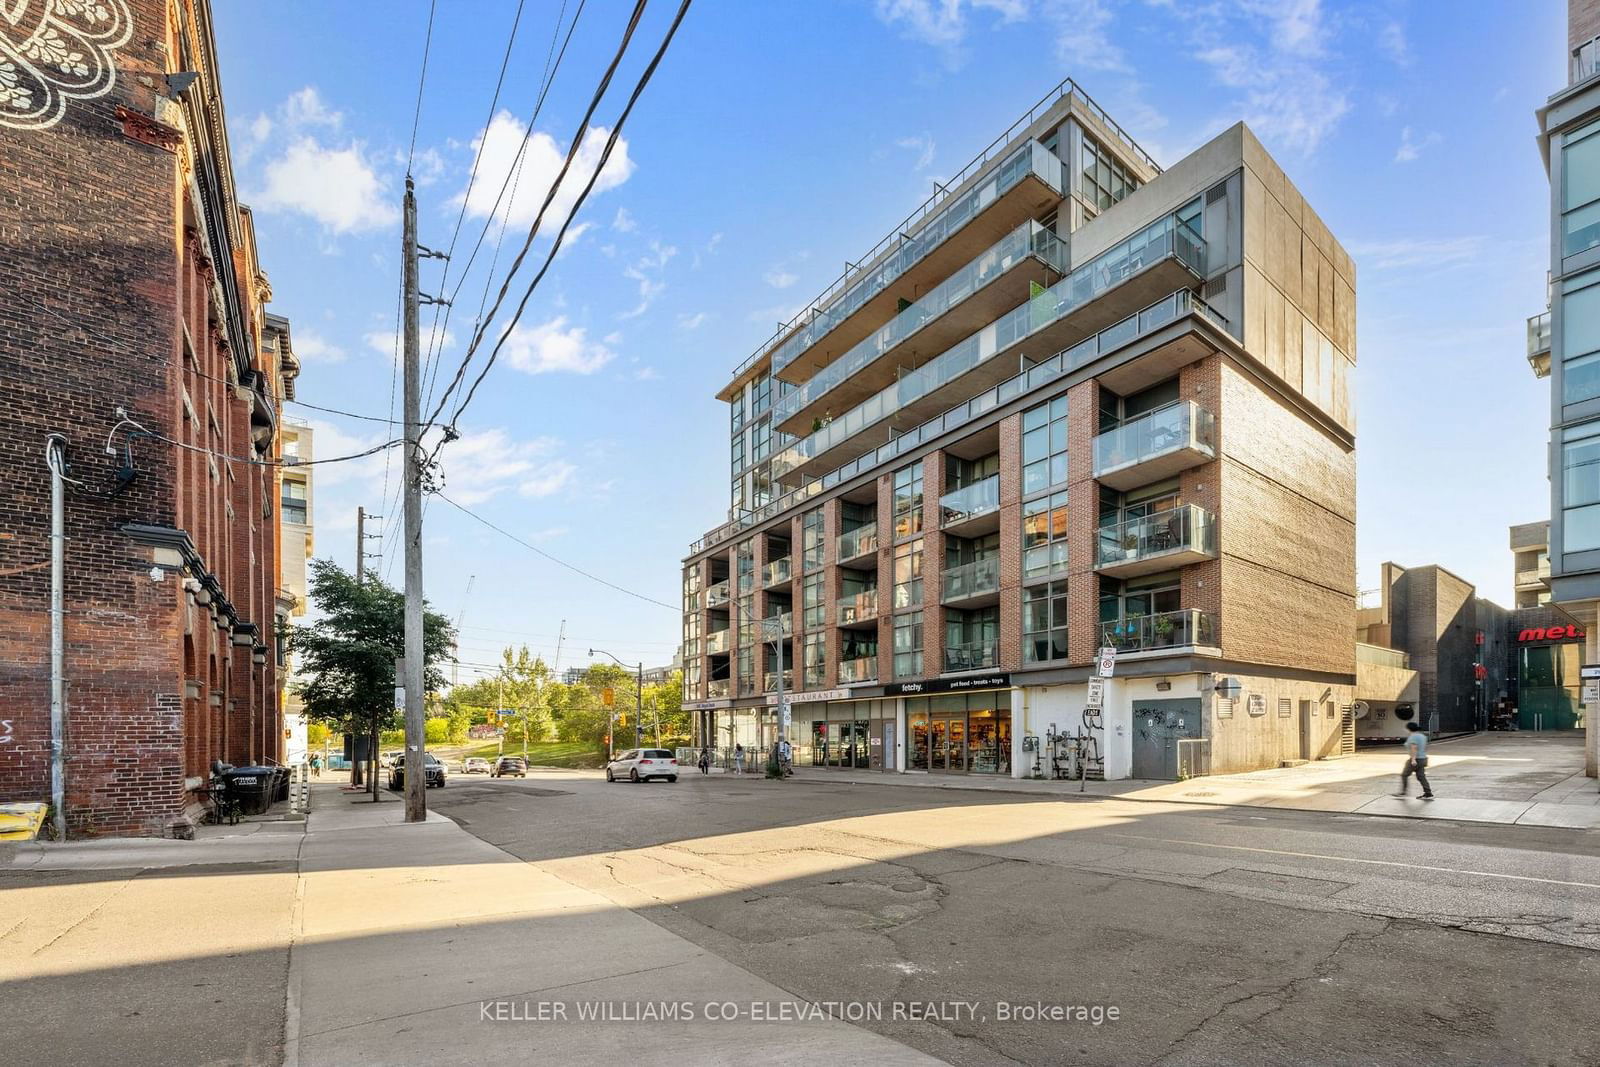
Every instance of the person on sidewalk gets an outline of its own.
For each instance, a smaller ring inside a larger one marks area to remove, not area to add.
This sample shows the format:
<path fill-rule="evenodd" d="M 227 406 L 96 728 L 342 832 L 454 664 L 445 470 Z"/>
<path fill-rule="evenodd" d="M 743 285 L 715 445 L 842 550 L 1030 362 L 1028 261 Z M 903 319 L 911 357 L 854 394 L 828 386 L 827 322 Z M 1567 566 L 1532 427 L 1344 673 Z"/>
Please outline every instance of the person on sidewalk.
<path fill-rule="evenodd" d="M 708 776 L 711 762 L 711 755 L 709 747 L 703 747 L 699 756 L 698 765 L 700 773 Z"/>
<path fill-rule="evenodd" d="M 1409 734 L 1404 743 L 1408 755 L 1402 773 L 1400 791 L 1394 795 L 1401 797 L 1407 797 L 1410 777 L 1414 772 L 1422 790 L 1421 799 L 1433 799 L 1434 795 L 1425 772 L 1428 761 L 1426 753 L 1427 745 L 1427 733 L 1418 722 L 1407 722 Z"/>
<path fill-rule="evenodd" d="M 778 750 L 778 758 L 782 778 L 786 778 L 792 775 L 792 748 L 789 739 L 785 738 L 779 741 Z"/>
<path fill-rule="evenodd" d="M 733 758 L 734 760 L 734 773 L 742 776 L 744 767 L 745 753 L 742 743 L 736 745 Z"/>
<path fill-rule="evenodd" d="M 319 754 L 313 754 L 310 758 L 310 767 L 313 777 L 320 778 L 321 774 L 321 759 Z"/>

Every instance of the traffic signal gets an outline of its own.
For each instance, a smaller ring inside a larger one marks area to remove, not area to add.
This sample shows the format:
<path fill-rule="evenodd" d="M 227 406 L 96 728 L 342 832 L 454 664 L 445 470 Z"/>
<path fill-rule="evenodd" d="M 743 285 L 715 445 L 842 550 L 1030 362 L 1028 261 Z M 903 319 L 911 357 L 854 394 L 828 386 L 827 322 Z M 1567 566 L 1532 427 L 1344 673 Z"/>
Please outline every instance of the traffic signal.
<path fill-rule="evenodd" d="M 601 692 L 602 702 L 604 706 L 611 707 L 614 705 L 614 689 L 610 687 L 605 687 Z"/>

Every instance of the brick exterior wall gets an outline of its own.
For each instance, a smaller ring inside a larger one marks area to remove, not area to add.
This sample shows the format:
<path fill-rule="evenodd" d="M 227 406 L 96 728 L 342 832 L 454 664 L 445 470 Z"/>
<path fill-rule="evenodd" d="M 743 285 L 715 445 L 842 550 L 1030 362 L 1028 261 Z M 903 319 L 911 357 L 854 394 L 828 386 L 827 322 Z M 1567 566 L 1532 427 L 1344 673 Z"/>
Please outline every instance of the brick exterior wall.
<path fill-rule="evenodd" d="M 934 676 L 944 671 L 945 627 L 945 612 L 941 604 L 943 571 L 945 567 L 945 536 L 940 530 L 940 499 L 944 492 L 946 461 L 944 452 L 936 450 L 923 457 L 923 530 L 921 535 L 924 543 L 922 566 L 923 582 L 923 676 Z"/>
<path fill-rule="evenodd" d="M 1087 664 L 1093 661 L 1099 644 L 1098 606 L 1099 578 L 1094 570 L 1099 520 L 1098 484 L 1093 477 L 1093 445 L 1098 419 L 1098 383 L 1091 379 L 1068 390 L 1068 477 L 1069 527 L 1067 587 L 1068 595 L 1068 664 Z"/>
<path fill-rule="evenodd" d="M 247 764 L 284 755 L 273 627 L 278 574 L 276 469 L 208 456 L 145 436 L 130 442 L 138 476 L 113 494 L 118 457 L 103 452 L 119 406 L 152 434 L 231 456 L 252 456 L 252 411 L 279 404 L 282 368 L 261 353 L 260 330 L 267 285 L 257 266 L 250 220 L 227 183 L 225 138 L 204 112 L 160 98 L 154 90 L 164 72 L 180 68 L 176 26 L 191 34 L 187 53 L 203 78 L 188 100 L 217 90 L 214 54 L 204 2 L 130 0 L 133 25 L 128 42 L 111 54 L 117 73 L 112 91 L 94 100 L 68 100 L 61 122 L 36 128 L 0 127 L 0 184 L 24 225 L 4 228 L 0 265 L 11 298 L 0 302 L 0 386 L 6 413 L 0 435 L 0 701 L 14 722 L 12 738 L 0 748 L 0 801 L 49 797 L 49 479 L 43 458 L 47 433 L 64 435 L 76 486 L 66 502 L 67 820 L 71 834 L 161 834 L 195 805 L 187 786 L 204 776 L 212 758 Z M 164 548 L 129 535 L 130 524 L 183 532 L 192 547 Z M 190 204 L 187 190 L 212 187 L 191 173 L 220 166 L 222 203 Z M 208 580 L 222 600 L 203 607 L 185 588 L 185 576 Z M 240 369 L 264 375 L 264 397 L 238 383 Z M 184 218 L 217 220 L 216 231 L 183 228 Z"/>
<path fill-rule="evenodd" d="M 999 548 L 1000 573 L 999 612 L 999 669 L 1016 670 L 1022 666 L 1021 605 L 1022 559 L 1021 530 L 1021 413 L 1015 413 L 1004 418 L 999 426 L 1000 478 L 1000 517 Z"/>

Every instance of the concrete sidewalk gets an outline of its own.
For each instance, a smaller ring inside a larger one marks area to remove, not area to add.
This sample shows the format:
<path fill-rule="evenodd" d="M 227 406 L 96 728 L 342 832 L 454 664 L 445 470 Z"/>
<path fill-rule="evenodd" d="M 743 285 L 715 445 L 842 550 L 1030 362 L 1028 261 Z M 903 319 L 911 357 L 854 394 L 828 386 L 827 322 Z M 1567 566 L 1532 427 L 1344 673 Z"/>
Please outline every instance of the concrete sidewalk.
<path fill-rule="evenodd" d="M 805 767 L 796 769 L 799 780 L 810 783 L 845 783 L 1006 792 L 1046 796 L 1100 796 L 1129 800 L 1221 806 L 1252 806 L 1397 817 L 1600 830 L 1600 783 L 1584 775 L 1581 735 L 1521 734 L 1484 734 L 1437 742 L 1431 746 L 1428 772 L 1438 798 L 1422 801 L 1413 782 L 1410 797 L 1395 797 L 1402 757 L 1398 748 L 1364 750 L 1351 756 L 1292 767 L 1168 782 L 1121 780 L 1110 782 L 1007 778 L 975 775 L 893 774 Z M 744 781 L 764 782 L 760 773 L 744 776 Z"/>

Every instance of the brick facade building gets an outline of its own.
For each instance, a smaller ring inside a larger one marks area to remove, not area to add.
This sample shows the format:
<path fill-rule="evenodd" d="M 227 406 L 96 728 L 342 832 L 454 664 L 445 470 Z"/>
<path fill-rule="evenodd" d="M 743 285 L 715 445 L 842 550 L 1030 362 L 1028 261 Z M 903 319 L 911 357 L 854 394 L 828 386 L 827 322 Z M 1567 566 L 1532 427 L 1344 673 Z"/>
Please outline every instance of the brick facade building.
<path fill-rule="evenodd" d="M 1352 259 L 1248 129 L 1238 124 L 1163 171 L 1077 86 L 1060 86 L 741 365 L 717 396 L 730 404 L 733 507 L 728 520 L 693 545 L 683 564 L 685 693 L 704 740 L 764 748 L 781 732 L 765 618 L 786 619 L 782 649 L 794 706 L 788 735 L 802 764 L 954 773 L 1051 774 L 1053 735 L 1089 736 L 1089 774 L 1144 777 L 1244 770 L 1333 754 L 1354 743 L 1355 273 Z M 1112 645 L 1119 659 L 1099 706 L 1088 702 L 1097 651 Z"/>
<path fill-rule="evenodd" d="M 282 758 L 282 730 L 275 625 L 278 579 L 276 428 L 292 355 L 262 343 L 264 304 L 272 294 L 257 259 L 250 212 L 236 201 L 208 3 L 203 0 L 102 0 L 90 5 L 31 4 L 0 27 L 19 78 L 0 94 L 0 271 L 8 290 L 0 310 L 0 697 L 11 725 L 0 739 L 0 800 L 46 800 L 51 792 L 51 479 L 45 456 L 47 435 L 60 435 L 70 478 L 65 497 L 65 815 L 70 834 L 160 834 L 182 825 L 215 758 L 243 765 Z"/>

